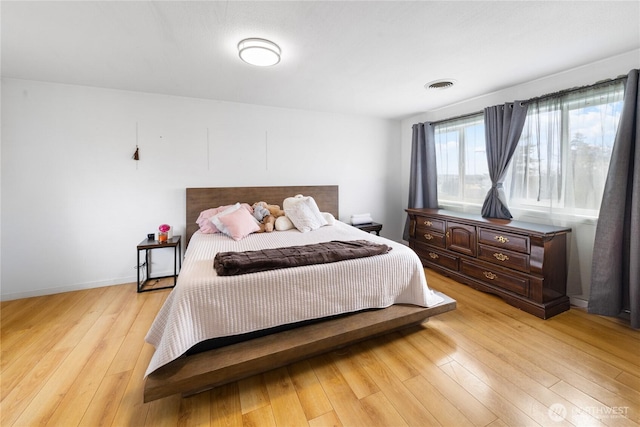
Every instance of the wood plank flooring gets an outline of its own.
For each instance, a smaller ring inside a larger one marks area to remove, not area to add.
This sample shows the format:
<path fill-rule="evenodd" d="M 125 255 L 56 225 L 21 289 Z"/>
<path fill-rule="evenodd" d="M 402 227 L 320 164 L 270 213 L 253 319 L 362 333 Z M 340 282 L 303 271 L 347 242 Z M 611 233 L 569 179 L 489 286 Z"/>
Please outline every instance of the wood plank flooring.
<path fill-rule="evenodd" d="M 445 426 L 640 426 L 640 333 L 627 327 L 622 321 L 588 314 L 576 308 L 545 321 L 506 305 L 501 299 L 469 288 L 426 269 L 429 285 L 457 300 L 457 310 L 431 318 L 427 323 L 351 346 L 185 398 L 174 396 L 143 404 L 142 399 L 143 375 L 154 349 L 143 340 L 169 289 L 139 294 L 131 284 L 5 302 L 1 303 L 0 368 L 0 425 L 4 427 L 45 425 L 60 426 Z"/>

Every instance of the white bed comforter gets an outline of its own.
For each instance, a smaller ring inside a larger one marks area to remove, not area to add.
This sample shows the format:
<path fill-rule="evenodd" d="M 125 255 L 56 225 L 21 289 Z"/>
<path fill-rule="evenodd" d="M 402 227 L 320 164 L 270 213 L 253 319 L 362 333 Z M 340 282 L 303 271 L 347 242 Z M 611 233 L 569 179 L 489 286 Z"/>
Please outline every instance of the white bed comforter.
<path fill-rule="evenodd" d="M 190 241 L 176 286 L 168 297 L 144 339 L 156 348 L 145 375 L 181 356 L 194 345 L 207 339 L 240 334 L 291 323 L 371 308 L 384 308 L 398 302 L 428 307 L 439 304 L 443 299 L 428 288 L 422 264 L 414 252 L 402 244 L 364 232 L 337 220 L 335 225 L 304 233 L 294 230 L 252 234 L 237 242 L 224 235 L 195 233 Z M 216 252 L 241 251 L 317 243 L 334 240 L 366 239 L 391 246 L 392 250 L 387 254 L 335 263 L 292 268 L 235 276 L 218 277 L 212 265 Z"/>

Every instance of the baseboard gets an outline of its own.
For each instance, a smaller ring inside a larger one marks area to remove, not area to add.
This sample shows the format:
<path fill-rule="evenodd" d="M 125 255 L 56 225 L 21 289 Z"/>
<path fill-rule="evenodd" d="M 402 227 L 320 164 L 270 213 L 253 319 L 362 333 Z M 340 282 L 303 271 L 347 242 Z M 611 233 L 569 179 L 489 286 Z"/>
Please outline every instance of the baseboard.
<path fill-rule="evenodd" d="M 570 304 L 573 306 L 586 309 L 588 306 L 588 301 L 583 299 L 579 297 L 570 297 Z"/>
<path fill-rule="evenodd" d="M 131 277 L 127 277 L 79 284 L 51 288 L 47 288 L 13 293 L 4 294 L 0 295 L 0 301 L 5 301 L 42 296 L 55 294 L 89 289 L 131 283 L 134 288 L 137 281 L 136 275 Z"/>

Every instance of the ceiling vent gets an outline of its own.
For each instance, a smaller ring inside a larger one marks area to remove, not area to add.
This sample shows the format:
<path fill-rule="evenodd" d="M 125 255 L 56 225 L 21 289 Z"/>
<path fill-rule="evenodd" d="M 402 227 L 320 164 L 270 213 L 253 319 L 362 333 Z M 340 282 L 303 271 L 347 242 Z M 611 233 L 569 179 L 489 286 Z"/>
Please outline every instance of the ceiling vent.
<path fill-rule="evenodd" d="M 449 88 L 453 86 L 456 81 L 452 79 L 443 79 L 439 80 L 433 81 L 424 85 L 426 89 L 435 90 L 440 90 Z"/>

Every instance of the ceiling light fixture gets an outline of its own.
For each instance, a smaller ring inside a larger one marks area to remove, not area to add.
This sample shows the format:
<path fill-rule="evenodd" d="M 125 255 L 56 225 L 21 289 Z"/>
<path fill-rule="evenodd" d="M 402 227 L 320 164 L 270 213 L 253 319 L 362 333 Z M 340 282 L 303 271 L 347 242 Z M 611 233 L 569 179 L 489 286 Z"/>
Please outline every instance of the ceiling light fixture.
<path fill-rule="evenodd" d="M 238 50 L 240 58 L 245 62 L 252 65 L 261 66 L 271 66 L 280 62 L 281 49 L 278 45 L 268 40 L 259 38 L 249 38 L 243 40 L 238 43 Z"/>
<path fill-rule="evenodd" d="M 452 79 L 442 79 L 434 81 L 428 83 L 424 85 L 425 89 L 446 89 L 452 87 L 455 83 L 456 81 Z"/>

